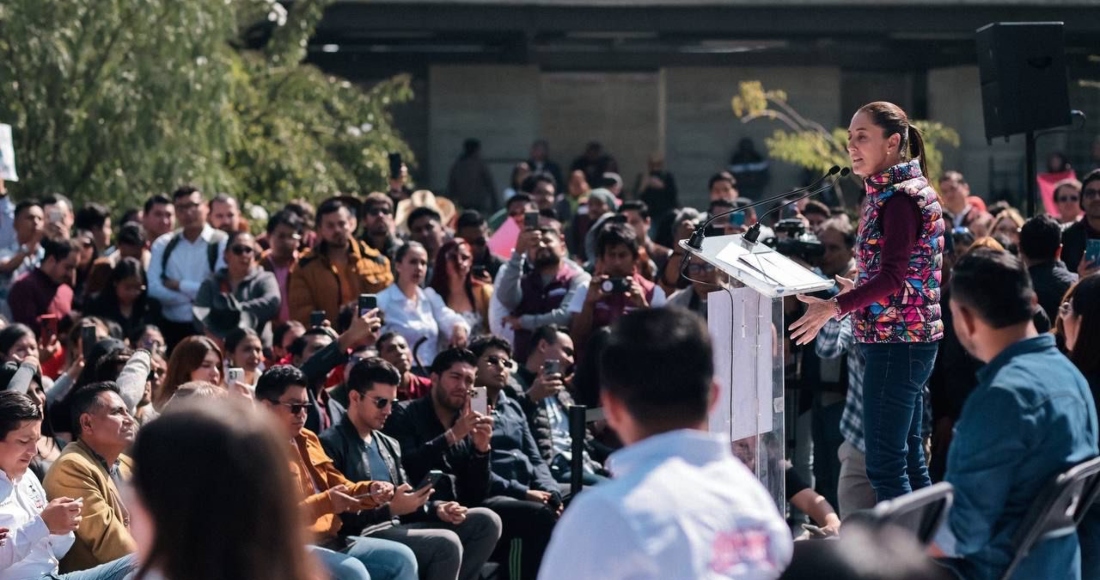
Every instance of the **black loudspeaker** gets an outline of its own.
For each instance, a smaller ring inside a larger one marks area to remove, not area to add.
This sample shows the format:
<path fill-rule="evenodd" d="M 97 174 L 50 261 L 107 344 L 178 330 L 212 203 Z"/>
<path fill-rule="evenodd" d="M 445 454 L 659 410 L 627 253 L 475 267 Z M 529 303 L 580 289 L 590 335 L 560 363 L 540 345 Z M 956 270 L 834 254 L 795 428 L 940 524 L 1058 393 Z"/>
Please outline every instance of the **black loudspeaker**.
<path fill-rule="evenodd" d="M 979 66 L 986 140 L 1071 124 L 1068 88 L 1068 80 L 1064 46 L 1063 22 L 1037 22 L 1033 23 L 992 23 L 977 30 L 975 39 Z"/>

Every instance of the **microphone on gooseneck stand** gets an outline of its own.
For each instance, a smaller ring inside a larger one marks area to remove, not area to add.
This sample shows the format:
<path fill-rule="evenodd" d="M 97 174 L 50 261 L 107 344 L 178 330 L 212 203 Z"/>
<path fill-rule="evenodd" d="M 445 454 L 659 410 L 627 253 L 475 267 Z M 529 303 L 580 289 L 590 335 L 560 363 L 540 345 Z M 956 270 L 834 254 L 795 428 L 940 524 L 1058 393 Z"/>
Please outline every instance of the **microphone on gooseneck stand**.
<path fill-rule="evenodd" d="M 846 167 L 841 169 L 834 165 L 835 172 L 831 170 L 827 176 L 839 172 L 839 176 L 830 183 L 816 189 L 809 191 L 803 195 L 775 207 L 759 216 L 756 223 L 751 226 L 742 237 L 745 240 L 752 243 L 756 243 L 761 231 L 761 225 L 765 217 L 778 211 L 790 205 L 817 194 L 821 193 L 830 187 L 835 186 L 836 182 L 850 174 L 850 169 Z"/>
<path fill-rule="evenodd" d="M 796 201 L 823 191 L 815 189 L 820 184 L 828 178 L 839 173 L 842 177 L 847 175 L 850 170 L 834 165 L 829 171 L 808 185 L 741 207 L 737 208 L 712 216 L 694 230 L 687 244 L 691 248 L 695 250 L 701 250 L 706 228 L 716 220 L 734 213 L 740 212 L 785 198 L 791 195 L 810 190 L 810 193 L 803 197 L 795 200 Z M 753 228 L 756 228 L 756 236 L 759 236 L 759 224 L 754 224 Z M 743 238 L 747 239 L 748 233 Z M 751 241 L 755 242 L 755 236 Z"/>

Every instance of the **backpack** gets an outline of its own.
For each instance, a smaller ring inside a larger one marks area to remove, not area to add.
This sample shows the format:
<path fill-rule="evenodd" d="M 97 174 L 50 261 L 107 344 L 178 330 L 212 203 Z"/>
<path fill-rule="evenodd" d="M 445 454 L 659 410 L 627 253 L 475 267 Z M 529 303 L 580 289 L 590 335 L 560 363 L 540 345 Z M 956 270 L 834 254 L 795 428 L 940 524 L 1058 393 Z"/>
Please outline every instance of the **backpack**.
<path fill-rule="evenodd" d="M 218 256 L 218 251 L 220 244 L 228 238 L 227 234 L 219 230 L 215 230 L 215 232 L 207 246 L 207 258 L 210 272 L 214 274 Z M 173 233 L 171 238 L 166 245 L 161 264 L 162 268 L 161 277 L 166 277 L 166 272 L 170 256 L 179 243 L 181 230 Z"/>

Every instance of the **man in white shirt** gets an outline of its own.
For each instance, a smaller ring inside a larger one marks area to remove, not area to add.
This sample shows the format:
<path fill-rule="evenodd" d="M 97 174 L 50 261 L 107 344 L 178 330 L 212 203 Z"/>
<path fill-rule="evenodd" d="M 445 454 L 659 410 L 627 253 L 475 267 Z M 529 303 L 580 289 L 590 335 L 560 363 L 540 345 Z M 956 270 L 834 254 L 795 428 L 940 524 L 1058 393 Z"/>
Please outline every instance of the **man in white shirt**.
<path fill-rule="evenodd" d="M 710 579 L 774 580 L 790 562 L 793 548 L 790 531 L 767 492 L 748 469 L 732 456 L 728 438 L 707 434 L 708 413 L 717 400 L 717 387 L 713 381 L 712 347 L 704 322 L 684 309 L 670 308 L 636 310 L 615 322 L 602 358 L 602 405 L 609 425 L 627 446 L 610 457 L 609 467 L 614 479 L 579 494 L 556 527 L 538 577 L 544 580 L 570 578 L 633 579 L 705 578 Z"/>
<path fill-rule="evenodd" d="M 208 208 L 200 191 L 192 186 L 182 186 L 173 193 L 173 205 L 181 229 L 161 236 L 152 244 L 148 276 L 148 295 L 160 303 L 162 320 L 159 325 L 165 337 L 169 351 L 183 338 L 196 332 L 193 321 L 192 304 L 203 281 L 215 271 L 224 267 L 224 252 L 227 235 L 207 224 Z"/>
<path fill-rule="evenodd" d="M 9 530 L 7 540 L 0 544 L 0 580 L 58 579 L 63 580 L 122 580 L 134 569 L 133 557 L 129 556 L 90 569 L 58 575 L 58 562 L 74 544 L 74 531 L 81 522 L 82 501 L 62 496 L 48 503 L 41 483 L 28 468 L 32 459 L 36 456 L 42 418 L 41 410 L 26 394 L 3 390 L 0 394 L 0 526 Z"/>

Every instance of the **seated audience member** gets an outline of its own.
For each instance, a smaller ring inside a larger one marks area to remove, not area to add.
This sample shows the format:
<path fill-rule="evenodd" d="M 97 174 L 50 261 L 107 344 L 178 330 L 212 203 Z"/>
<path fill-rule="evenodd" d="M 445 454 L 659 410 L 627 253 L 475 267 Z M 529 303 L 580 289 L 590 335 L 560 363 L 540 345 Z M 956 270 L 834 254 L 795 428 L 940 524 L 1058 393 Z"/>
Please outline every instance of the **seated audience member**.
<path fill-rule="evenodd" d="M 893 528 L 882 530 L 869 530 L 859 524 L 846 524 L 844 535 L 838 541 L 818 542 L 795 542 L 791 564 L 781 576 L 781 580 L 957 580 L 952 573 L 925 556 L 920 545 L 909 531 Z"/>
<path fill-rule="evenodd" d="M 353 198 L 336 197 L 325 200 L 317 209 L 316 224 L 321 240 L 316 246 L 306 250 L 291 271 L 288 292 L 290 318 L 304 324 L 308 323 L 312 311 L 323 310 L 328 320 L 337 320 L 341 306 L 355 302 L 360 293 L 378 293 L 394 282 L 389 260 L 379 252 L 353 236 L 357 226 L 356 214 L 360 203 Z"/>
<path fill-rule="evenodd" d="M 145 272 L 139 260 L 127 257 L 120 260 L 109 273 L 107 284 L 100 293 L 86 304 L 84 314 L 114 321 L 119 324 L 125 336 L 129 336 L 151 319 L 149 307 L 150 303 L 147 296 Z"/>
<path fill-rule="evenodd" d="M 578 219 L 586 216 L 587 220 L 574 221 L 573 232 L 583 243 L 577 248 L 578 258 L 584 260 L 585 266 L 590 272 L 598 257 L 596 246 L 598 233 L 602 231 L 606 221 L 613 217 L 617 208 L 618 200 L 611 192 L 604 188 L 599 187 L 589 192 L 587 204 L 587 215 L 577 215 Z"/>
<path fill-rule="evenodd" d="M 946 480 L 954 486 L 954 502 L 945 523 L 935 538 L 934 552 L 952 559 L 947 562 L 965 578 L 999 578 L 1014 556 L 1012 540 L 1030 506 L 1057 474 L 1084 460 L 1097 455 L 1097 415 L 1086 378 L 1056 349 L 1054 336 L 1037 334 L 1032 321 L 1032 307 L 1036 298 L 1024 266 L 1007 253 L 978 248 L 963 256 L 954 267 L 950 284 L 953 325 L 962 345 L 985 365 L 978 373 L 979 384 L 967 398 L 955 429 L 947 461 Z M 1080 577 L 1078 536 L 1074 533 L 1040 541 L 1021 562 L 1013 578 Z"/>
<path fill-rule="evenodd" d="M 111 382 L 97 382 L 77 388 L 68 399 L 74 424 L 72 428 L 76 440 L 68 445 L 47 473 L 43 484 L 48 498 L 72 497 L 82 500 L 82 518 L 79 526 L 75 531 L 76 541 L 60 563 L 61 572 L 79 571 L 110 562 L 134 552 L 135 544 L 130 532 L 130 514 L 120 495 L 120 487 L 131 479 L 132 459 L 124 453 L 133 444 L 137 426 L 120 394 L 119 386 Z"/>
<path fill-rule="evenodd" d="M 194 302 L 194 307 L 196 322 L 200 328 L 205 325 L 207 330 L 223 336 L 228 329 L 244 327 L 250 328 L 262 336 L 269 321 L 277 315 L 282 297 L 275 275 L 257 266 L 256 261 L 258 250 L 253 236 L 246 232 L 233 232 L 228 235 L 223 258 L 226 265 L 202 283 Z"/>
<path fill-rule="evenodd" d="M 625 314 L 635 309 L 663 306 L 667 300 L 663 289 L 642 277 L 637 270 L 639 250 L 636 234 L 628 224 L 612 223 L 603 229 L 598 236 L 596 246 L 596 269 L 590 283 L 578 290 L 569 306 L 569 311 L 574 315 L 570 332 L 579 350 L 583 352 L 592 331 L 609 325 Z"/>
<path fill-rule="evenodd" d="M 436 257 L 433 277 L 429 285 L 443 300 L 445 305 L 465 320 L 470 330 L 471 335 L 487 334 L 489 323 L 489 305 L 493 291 L 492 285 L 474 277 L 472 271 L 473 255 L 471 246 L 462 239 L 447 241 L 441 248 Z"/>
<path fill-rule="evenodd" d="M 75 542 L 74 531 L 80 526 L 83 507 L 80 498 L 58 497 L 47 503 L 46 494 L 37 477 L 29 471 L 28 454 L 32 453 L 38 440 L 42 418 L 41 409 L 24 394 L 4 390 L 0 396 L 0 481 L 0 527 L 8 530 L 9 537 L 0 546 L 0 580 L 48 579 L 69 580 L 121 580 L 128 577 L 133 567 L 133 557 L 127 557 L 83 571 L 60 574 L 58 558 L 64 558 Z"/>
<path fill-rule="evenodd" d="M 120 228 L 117 240 L 117 250 L 107 256 L 95 259 L 84 285 L 85 303 L 92 297 L 96 296 L 111 285 L 111 273 L 124 258 L 131 258 L 137 260 L 142 267 L 143 274 L 147 268 L 149 256 L 144 235 L 140 225 L 136 223 L 127 223 Z"/>
<path fill-rule="evenodd" d="M 299 322 L 294 320 L 289 320 L 274 327 L 273 332 L 273 338 L 271 350 L 271 358 L 268 362 L 267 366 L 274 366 L 278 364 L 291 364 L 291 360 L 292 356 L 289 351 L 290 347 L 295 340 L 305 334 L 306 330 L 305 326 Z"/>
<path fill-rule="evenodd" d="M 548 324 L 568 326 L 572 318 L 568 307 L 577 293 L 589 283 L 590 276 L 578 265 L 567 258 L 559 228 L 540 225 L 540 229 L 523 231 L 518 237 L 514 251 L 496 279 L 494 297 L 511 313 L 502 320 L 514 330 L 514 343 L 519 345 L 515 355 L 524 359 L 533 330 Z"/>
<path fill-rule="evenodd" d="M 554 479 L 560 483 L 569 483 L 571 479 L 572 443 L 569 410 L 575 403 L 565 383 L 571 383 L 574 360 L 574 347 L 572 339 L 564 329 L 550 325 L 536 329 L 525 365 L 519 366 L 514 377 L 521 391 L 515 394 L 526 416 L 529 428 L 541 456 L 548 466 Z M 584 485 L 593 485 L 606 479 L 602 465 L 591 458 L 597 453 L 590 430 L 586 427 L 586 438 L 583 481 Z M 606 456 L 606 449 L 600 449 L 598 453 L 600 457 Z"/>
<path fill-rule="evenodd" d="M 132 533 L 145 578 L 225 578 L 283 580 L 298 580 L 321 577 L 305 546 L 308 539 L 301 520 L 296 491 L 287 468 L 286 438 L 264 412 L 243 401 L 225 401 L 217 406 L 203 401 L 172 402 L 172 411 L 141 430 L 133 449 L 134 466 L 131 491 L 124 494 L 133 520 Z M 366 570 L 359 565 L 360 578 L 366 578 Z M 248 490 L 247 501 L 242 501 L 241 490 Z"/>
<path fill-rule="evenodd" d="M 511 347 L 504 339 L 490 336 L 478 338 L 470 347 L 477 359 L 476 386 L 486 388 L 488 405 L 492 408 L 493 424 L 489 497 L 482 503 L 500 515 L 504 526 L 503 540 L 498 548 L 497 559 L 501 561 L 507 554 L 513 539 L 522 539 L 518 555 L 513 551 L 509 559 L 520 558 L 520 578 L 531 578 L 536 574 L 555 522 L 563 510 L 562 487 L 553 479 L 548 466 L 541 456 L 528 426 L 526 417 L 519 403 L 505 394 L 509 380 L 511 360 Z"/>
<path fill-rule="evenodd" d="M 472 271 L 475 278 L 483 281 L 492 282 L 496 277 L 499 270 L 505 261 L 489 250 L 488 242 L 490 235 L 488 223 L 484 217 L 475 210 L 465 210 L 459 216 L 456 223 L 456 238 L 464 240 L 469 244 L 473 251 L 473 260 Z"/>
<path fill-rule="evenodd" d="M 660 245 L 652 241 L 649 236 L 652 223 L 649 208 L 643 201 L 626 201 L 619 207 L 618 213 L 626 218 L 627 222 L 633 227 L 638 239 L 640 251 L 645 253 L 646 258 L 640 269 L 643 276 L 651 282 L 656 282 L 659 275 L 667 265 L 668 259 L 672 252 L 669 248 Z"/>
<path fill-rule="evenodd" d="M 41 317 L 48 314 L 61 318 L 68 316 L 73 308 L 75 273 L 81 247 L 78 241 L 67 239 L 54 239 L 46 238 L 40 242 L 45 253 L 41 263 L 37 268 L 19 278 L 12 284 L 8 296 L 8 301 L 12 314 L 12 321 L 27 325 L 37 334 L 42 333 Z"/>
<path fill-rule="evenodd" d="M 1040 215 L 1030 219 L 1020 228 L 1019 239 L 1020 256 L 1027 268 L 1040 306 L 1044 309 L 1049 319 L 1055 320 L 1063 297 L 1073 283 L 1077 281 L 1078 276 L 1070 271 L 1060 259 L 1062 230 L 1061 226 L 1052 216 Z"/>
<path fill-rule="evenodd" d="M 706 328 L 698 317 L 678 308 L 636 311 L 616 321 L 602 355 L 603 407 L 609 424 L 627 446 L 611 456 L 615 479 L 580 493 L 558 525 L 538 576 L 544 579 L 579 578 L 778 578 L 791 559 L 792 543 L 789 529 L 758 479 L 732 454 L 728 438 L 707 434 L 708 413 L 719 397 L 713 375 L 712 347 Z"/>
<path fill-rule="evenodd" d="M 244 371 L 242 383 L 249 386 L 255 385 L 262 371 L 263 357 L 263 345 L 259 336 L 253 328 L 237 328 L 228 333 L 224 341 L 227 367 L 239 368 Z"/>
<path fill-rule="evenodd" d="M 676 213 L 672 218 L 670 243 L 672 243 L 672 253 L 665 268 L 662 272 L 659 283 L 666 294 L 670 294 L 676 290 L 688 287 L 691 283 L 681 276 L 682 261 L 688 253 L 678 245 L 677 241 L 689 238 L 698 225 L 705 221 L 706 216 L 693 208 L 684 208 Z"/>
<path fill-rule="evenodd" d="M 336 467 L 350 480 L 368 480 L 390 482 L 395 488 L 393 499 L 379 507 L 356 515 L 345 514 L 341 517 L 348 529 L 363 529 L 365 535 L 406 544 L 416 554 L 421 576 L 429 580 L 477 580 L 482 566 L 493 551 L 501 531 L 500 519 L 487 508 L 468 508 L 455 501 L 429 500 L 434 489 L 431 485 L 415 490 L 401 465 L 401 454 L 398 442 L 380 431 L 394 408 L 400 375 L 393 366 L 379 358 L 367 358 L 356 363 L 347 377 L 348 398 L 347 415 L 320 435 L 321 443 Z"/>
<path fill-rule="evenodd" d="M 43 417 L 47 417 L 51 408 L 47 406 L 47 397 L 42 385 L 42 378 L 37 358 L 29 357 L 20 362 L 7 362 L 0 366 L 0 385 L 7 385 L 5 390 L 28 395 L 41 409 Z M 56 437 L 49 421 L 43 420 L 41 432 L 36 448 L 35 456 L 31 460 L 30 471 L 41 480 L 45 478 L 46 473 L 56 460 L 60 457 L 66 441 Z"/>
<path fill-rule="evenodd" d="M 398 400 L 407 400 L 418 399 L 428 394 L 433 382 L 428 378 L 417 375 L 412 372 L 412 354 L 408 344 L 404 337 L 396 332 L 391 331 L 381 335 L 376 344 L 379 356 L 384 360 L 394 366 L 400 374 L 401 378 L 397 395 Z"/>
<path fill-rule="evenodd" d="M 210 338 L 203 336 L 190 336 L 183 339 L 173 350 L 168 361 L 168 367 L 160 389 L 153 393 L 153 405 L 155 410 L 159 412 L 181 384 L 192 381 L 204 381 L 219 385 L 222 384 L 222 374 L 223 357 L 221 349 Z"/>
<path fill-rule="evenodd" d="M 278 310 L 272 321 L 273 326 L 290 320 L 289 281 L 291 272 L 298 260 L 304 228 L 304 223 L 297 213 L 284 209 L 274 214 L 269 220 L 266 227 L 267 241 L 270 247 L 260 255 L 259 266 L 274 276 L 280 293 L 280 302 Z"/>
<path fill-rule="evenodd" d="M 347 559 L 356 559 L 365 566 L 371 579 L 415 580 L 418 576 L 415 556 L 409 548 L 399 543 L 356 535 L 360 530 L 343 530 L 340 515 L 378 507 L 389 501 L 393 495 L 393 484 L 381 481 L 350 481 L 339 472 L 325 453 L 317 436 L 305 427 L 305 411 L 309 406 L 307 378 L 300 370 L 289 366 L 276 366 L 262 374 L 256 388 L 256 397 L 272 414 L 283 428 L 284 434 L 291 442 L 289 468 L 298 489 L 302 507 L 306 510 L 308 527 L 321 550 L 314 551 L 336 577 L 345 578 L 337 571 Z"/>
<path fill-rule="evenodd" d="M 827 537 L 837 536 L 840 532 L 841 520 L 832 506 L 824 496 L 816 491 L 798 475 L 796 470 L 792 466 L 788 465 L 785 470 L 785 496 L 790 505 L 808 516 L 813 524 L 819 527 L 820 533 Z M 802 537 L 816 537 L 820 534 L 812 533 L 807 530 Z"/>
<path fill-rule="evenodd" d="M 385 319 L 386 330 L 392 330 L 404 336 L 407 342 L 414 347 L 423 340 L 422 344 L 415 354 L 424 365 L 429 366 L 440 349 L 446 346 L 465 346 L 470 332 L 469 323 L 445 304 L 443 298 L 431 288 L 421 288 L 428 262 L 428 255 L 423 245 L 416 242 L 408 242 L 396 251 L 396 282 L 377 295 L 378 306 Z"/>
<path fill-rule="evenodd" d="M 1088 241 L 1100 239 L 1100 169 L 1094 169 L 1084 176 L 1081 181 L 1080 201 L 1079 205 L 1084 215 L 1076 222 L 1068 226 L 1063 233 L 1063 248 L 1062 257 L 1068 268 L 1083 277 L 1100 270 L 1100 263 L 1086 260 Z"/>
<path fill-rule="evenodd" d="M 326 381 L 333 370 L 346 364 L 349 351 L 360 345 L 375 345 L 382 323 L 377 309 L 362 316 L 352 318 L 349 328 L 338 336 L 328 327 L 313 327 L 291 345 L 292 364 L 302 370 L 308 382 L 307 396 L 309 400 L 305 425 L 307 429 L 322 431 L 334 424 L 345 412 L 344 406 L 331 398 L 326 388 Z"/>

